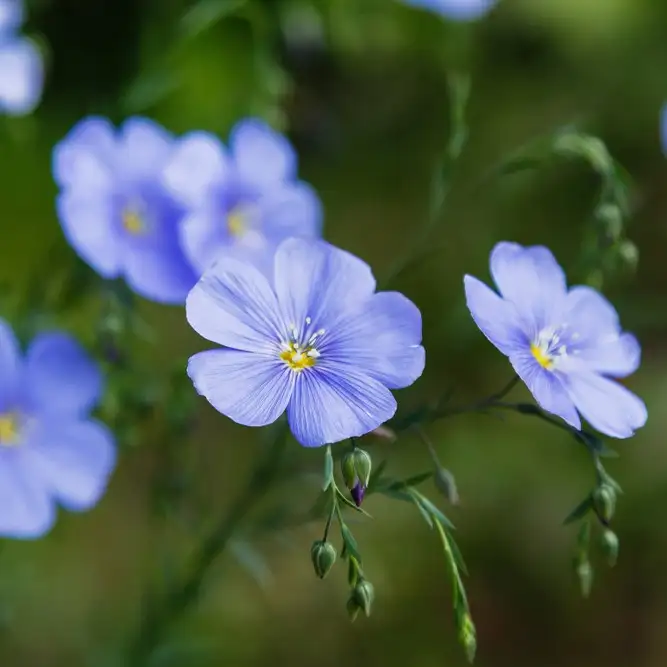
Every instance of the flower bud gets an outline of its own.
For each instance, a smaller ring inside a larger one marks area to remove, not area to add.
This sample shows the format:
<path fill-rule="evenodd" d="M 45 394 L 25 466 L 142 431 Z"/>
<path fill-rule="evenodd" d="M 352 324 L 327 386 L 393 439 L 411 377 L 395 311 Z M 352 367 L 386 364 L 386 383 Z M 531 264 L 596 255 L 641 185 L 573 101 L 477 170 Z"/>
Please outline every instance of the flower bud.
<path fill-rule="evenodd" d="M 465 612 L 461 618 L 459 632 L 459 640 L 465 651 L 469 662 L 473 662 L 477 648 L 476 633 L 476 629 L 469 613 Z"/>
<path fill-rule="evenodd" d="M 325 577 L 331 569 L 336 561 L 337 555 L 335 547 L 331 543 L 320 540 L 314 542 L 311 548 L 311 558 L 316 575 L 321 579 Z"/>
<path fill-rule="evenodd" d="M 374 587 L 369 581 L 363 578 L 360 578 L 357 583 L 352 592 L 351 598 L 358 609 L 361 609 L 367 617 L 370 615 L 372 604 L 374 600 Z"/>
<path fill-rule="evenodd" d="M 353 595 L 348 599 L 346 607 L 351 622 L 355 621 L 358 615 L 360 608 Z"/>
<path fill-rule="evenodd" d="M 623 230 L 623 214 L 618 205 L 610 203 L 606 203 L 599 206 L 596 211 L 596 216 L 608 241 L 612 242 L 619 239 Z"/>
<path fill-rule="evenodd" d="M 372 461 L 370 456 L 366 451 L 356 448 L 353 452 L 355 468 L 358 480 L 365 489 L 368 485 L 372 467 Z"/>
<path fill-rule="evenodd" d="M 577 562 L 575 571 L 579 582 L 582 595 L 585 599 L 589 597 L 592 586 L 594 573 L 590 563 L 587 559 Z"/>
<path fill-rule="evenodd" d="M 601 520 L 606 523 L 609 523 L 613 517 L 615 509 L 616 499 L 616 492 L 609 484 L 603 484 L 596 488 L 593 494 L 593 501 L 596 512 Z"/>
<path fill-rule="evenodd" d="M 341 461 L 341 472 L 345 484 L 348 489 L 352 489 L 356 484 L 358 480 L 357 477 L 354 455 L 354 451 L 348 451 L 343 457 Z"/>
<path fill-rule="evenodd" d="M 616 534 L 607 528 L 602 535 L 602 547 L 608 562 L 612 568 L 616 563 L 618 558 L 619 548 L 619 540 Z"/>
<path fill-rule="evenodd" d="M 365 494 L 366 487 L 359 483 L 357 483 L 350 491 L 352 497 L 357 507 L 360 507 L 363 501 Z"/>
<path fill-rule="evenodd" d="M 628 240 L 625 240 L 618 245 L 618 256 L 625 266 L 632 271 L 636 269 L 639 258 L 639 251 L 636 245 L 632 242 Z"/>
<path fill-rule="evenodd" d="M 443 494 L 452 505 L 458 505 L 460 502 L 457 486 L 454 477 L 450 471 L 439 466 L 436 470 L 434 478 L 435 485 L 439 491 Z"/>

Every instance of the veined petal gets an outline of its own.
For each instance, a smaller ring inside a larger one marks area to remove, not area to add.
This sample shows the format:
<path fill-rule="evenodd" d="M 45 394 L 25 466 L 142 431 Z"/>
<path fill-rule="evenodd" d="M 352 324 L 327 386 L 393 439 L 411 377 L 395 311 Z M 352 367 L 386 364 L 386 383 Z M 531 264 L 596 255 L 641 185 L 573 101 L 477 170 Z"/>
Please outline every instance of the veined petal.
<path fill-rule="evenodd" d="M 259 427 L 273 423 L 285 410 L 292 394 L 296 374 L 281 362 L 277 354 L 273 357 L 234 350 L 212 350 L 199 353 L 190 358 L 188 365 L 188 373 L 198 393 L 206 398 L 214 408 L 234 421 L 242 425 Z"/>
<path fill-rule="evenodd" d="M 464 286 L 466 297 L 466 302 L 473 319 L 484 335 L 504 354 L 510 355 L 520 350 L 526 349 L 528 342 L 527 334 L 523 330 L 524 324 L 520 319 L 513 304 L 504 300 L 486 285 L 475 277 L 466 274 L 464 278 Z"/>
<path fill-rule="evenodd" d="M 215 135 L 205 132 L 198 131 L 189 133 L 176 142 L 163 174 L 165 185 L 175 198 L 185 205 L 191 207 L 199 207 L 204 202 L 212 184 L 221 182 L 228 177 L 231 169 L 230 160 L 223 145 Z"/>
<path fill-rule="evenodd" d="M 306 318 L 310 318 L 313 328 L 330 328 L 340 317 L 354 310 L 374 293 L 376 283 L 369 266 L 358 258 L 323 241 L 292 238 L 281 243 L 276 253 L 274 283 L 278 300 L 287 322 L 302 330 L 306 325 Z"/>
<path fill-rule="evenodd" d="M 31 408 L 43 414 L 66 415 L 76 417 L 87 414 L 95 407 L 101 396 L 103 385 L 103 379 L 99 367 L 73 337 L 63 333 L 52 332 L 37 335 L 31 343 L 27 353 L 25 365 L 25 390 Z"/>
<path fill-rule="evenodd" d="M 128 180 L 152 176 L 161 175 L 165 165 L 170 157 L 174 140 L 171 134 L 156 122 L 143 117 L 135 117 L 126 120 L 120 130 L 118 149 L 119 166 L 122 171 L 122 175 Z"/>
<path fill-rule="evenodd" d="M 560 417 L 571 426 L 577 429 L 581 429 L 581 422 L 573 401 L 564 386 L 560 375 L 555 372 L 551 372 L 541 367 L 537 362 L 528 348 L 522 352 L 516 352 L 510 356 L 510 361 L 516 372 L 528 388 L 541 408 Z"/>
<path fill-rule="evenodd" d="M 583 417 L 596 429 L 602 433 L 615 438 L 627 438 L 633 435 L 636 430 L 645 424 L 648 416 L 646 407 L 642 400 L 623 386 L 616 382 L 593 373 L 568 374 L 565 381 L 568 394 Z"/>
<path fill-rule="evenodd" d="M 305 183 L 299 182 L 275 188 L 265 194 L 259 201 L 264 232 L 269 238 L 280 241 L 289 237 L 319 237 L 321 233 L 323 216 L 321 202 L 314 189 Z"/>
<path fill-rule="evenodd" d="M 19 387 L 19 377 L 21 368 L 20 349 L 19 344 L 10 325 L 4 320 L 0 318 L 0 412 L 13 407 L 11 404 L 16 397 Z"/>
<path fill-rule="evenodd" d="M 186 256 L 198 274 L 201 275 L 215 263 L 221 253 L 231 242 L 224 223 L 223 214 L 219 211 L 214 211 L 209 207 L 202 207 L 195 210 L 184 217 L 179 227 L 179 232 L 182 246 Z"/>
<path fill-rule="evenodd" d="M 563 304 L 563 311 L 560 319 L 576 332 L 578 336 L 579 345 L 595 345 L 600 338 L 620 333 L 619 319 L 616 309 L 608 300 L 593 288 L 586 286 L 576 286 L 570 289 Z"/>
<path fill-rule="evenodd" d="M 238 174 L 244 182 L 263 188 L 273 186 L 293 178 L 296 173 L 297 161 L 296 154 L 289 141 L 282 135 L 276 132 L 260 119 L 247 119 L 237 123 L 230 134 L 229 143 Z"/>
<path fill-rule="evenodd" d="M 421 344 L 422 326 L 420 310 L 407 298 L 398 292 L 382 292 L 374 295 L 353 315 L 342 320 L 329 339 L 325 339 L 320 351 L 324 359 L 350 366 L 370 375 L 390 389 L 399 389 L 411 385 L 422 374 L 425 364 L 425 351 Z"/>
<path fill-rule="evenodd" d="M 564 273 L 551 252 L 545 247 L 539 246 L 523 247 L 515 243 L 501 242 L 496 245 L 491 254 L 490 264 L 492 276 L 503 298 L 513 303 L 522 318 L 531 324 L 535 330 L 531 332 L 531 337 L 548 325 L 552 323 L 552 315 L 560 310 L 567 293 L 566 280 Z"/>
<path fill-rule="evenodd" d="M 31 467 L 29 458 L 25 456 L 25 452 L 20 449 L 0 451 L 0 535 L 11 538 L 28 539 L 38 538 L 50 530 L 55 520 L 55 504 L 42 481 Z"/>
<path fill-rule="evenodd" d="M 115 213 L 111 197 L 93 193 L 89 195 L 77 188 L 76 192 L 67 190 L 56 199 L 57 214 L 67 241 L 82 259 L 103 277 L 109 279 L 119 276 L 121 269 L 121 253 L 114 227 L 115 221 Z"/>
<path fill-rule="evenodd" d="M 116 160 L 116 148 L 115 131 L 109 120 L 98 117 L 89 117 L 77 123 L 67 136 L 56 145 L 53 151 L 52 167 L 55 181 L 61 187 L 76 188 L 80 195 L 88 198 L 99 193 L 110 192 L 113 185 L 113 171 Z"/>
<path fill-rule="evenodd" d="M 186 314 L 188 322 L 202 337 L 227 347 L 253 352 L 265 351 L 274 352 L 282 341 L 283 333 L 278 304 L 266 277 L 252 265 L 225 256 L 206 271 L 187 297 Z"/>
<path fill-rule="evenodd" d="M 60 422 L 56 421 L 48 424 L 41 424 L 30 443 L 26 448 L 26 457 L 30 457 L 30 465 L 33 473 L 39 476 L 55 498 L 67 509 L 75 511 L 87 510 L 97 504 L 104 492 L 116 462 L 116 451 L 113 435 L 106 426 L 93 420 L 87 421 Z"/>
<path fill-rule="evenodd" d="M 125 244 L 123 260 L 126 280 L 132 290 L 143 297 L 156 302 L 168 304 L 182 304 L 196 281 L 196 275 L 186 261 L 179 247 L 175 245 L 168 247 L 159 247 L 147 246 L 139 242 L 135 244 L 129 243 Z"/>
<path fill-rule="evenodd" d="M 41 98 L 44 80 L 44 74 L 42 56 L 34 43 L 26 38 L 15 38 L 5 42 L 0 41 L 0 110 L 8 114 L 20 116 L 31 113 L 36 107 Z"/>
<path fill-rule="evenodd" d="M 592 371 L 612 377 L 620 378 L 625 377 L 635 372 L 639 368 L 641 357 L 641 349 L 638 341 L 633 335 L 626 333 L 621 335 L 611 334 L 606 338 L 601 338 L 595 346 L 582 347 L 576 351 L 576 356 L 570 356 L 568 360 L 572 363 L 573 368 L 588 371 Z"/>
<path fill-rule="evenodd" d="M 353 437 L 359 437 L 373 430 L 394 416 L 396 409 L 396 402 L 390 391 L 377 380 L 348 367 L 330 362 L 301 373 L 297 379 L 288 409 L 288 421 L 293 434 L 302 445 L 312 447 L 335 443 Z"/>

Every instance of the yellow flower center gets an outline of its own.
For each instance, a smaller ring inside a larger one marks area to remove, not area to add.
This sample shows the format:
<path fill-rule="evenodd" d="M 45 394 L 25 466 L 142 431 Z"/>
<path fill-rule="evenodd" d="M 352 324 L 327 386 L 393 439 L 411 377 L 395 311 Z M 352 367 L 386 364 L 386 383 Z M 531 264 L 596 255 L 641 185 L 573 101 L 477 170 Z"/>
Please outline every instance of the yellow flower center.
<path fill-rule="evenodd" d="M 20 432 L 18 414 L 11 412 L 8 413 L 0 414 L 0 446 L 5 446 L 10 447 L 19 444 Z"/>
<path fill-rule="evenodd" d="M 138 235 L 143 234 L 146 230 L 146 226 L 142 217 L 136 209 L 132 208 L 127 208 L 122 215 L 122 225 L 127 232 L 133 235 Z"/>
<path fill-rule="evenodd" d="M 320 353 L 313 347 L 307 346 L 301 346 L 293 341 L 285 345 L 285 349 L 280 354 L 280 359 L 284 361 L 293 371 L 301 371 L 307 368 L 314 366 Z"/>
<path fill-rule="evenodd" d="M 248 219 L 248 214 L 247 209 L 241 206 L 235 206 L 228 214 L 226 219 L 227 229 L 230 235 L 234 237 L 239 238 L 244 235 L 247 230 L 249 220 Z"/>
<path fill-rule="evenodd" d="M 548 370 L 550 370 L 553 366 L 553 359 L 544 351 L 542 347 L 535 344 L 531 344 L 530 350 L 539 365 Z"/>

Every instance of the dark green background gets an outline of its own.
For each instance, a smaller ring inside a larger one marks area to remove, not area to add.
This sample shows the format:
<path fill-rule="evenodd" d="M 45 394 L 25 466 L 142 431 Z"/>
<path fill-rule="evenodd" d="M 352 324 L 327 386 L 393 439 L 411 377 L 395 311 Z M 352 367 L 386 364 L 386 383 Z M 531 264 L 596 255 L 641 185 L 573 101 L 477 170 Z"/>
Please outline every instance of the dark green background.
<path fill-rule="evenodd" d="M 614 526 L 622 542 L 619 564 L 611 571 L 601 561 L 590 600 L 582 600 L 570 569 L 576 530 L 562 527 L 562 519 L 593 485 L 593 470 L 585 452 L 562 432 L 514 415 L 501 422 L 484 416 L 455 418 L 430 431 L 443 461 L 456 474 L 463 503 L 450 511 L 470 572 L 469 595 L 480 638 L 477 664 L 490 667 L 664 667 L 667 657 L 667 529 L 663 510 L 667 502 L 667 452 L 664 441 L 666 296 L 667 169 L 659 141 L 659 113 L 667 92 L 667 5 L 657 0 L 503 0 L 495 12 L 474 27 L 449 24 L 389 0 L 248 1 L 241 10 L 185 39 L 182 0 L 41 0 L 32 5 L 28 30 L 50 48 L 48 83 L 42 106 L 32 118 L 0 121 L 0 276 L 16 294 L 37 270 L 48 284 L 75 262 L 55 220 L 50 148 L 84 115 L 95 112 L 119 121 L 135 112 L 151 116 L 175 132 L 203 127 L 224 137 L 237 119 L 255 113 L 287 131 L 299 150 L 302 176 L 317 188 L 325 205 L 327 239 L 365 258 L 381 276 L 414 237 L 426 214 L 431 165 L 447 140 L 446 72 L 470 64 L 474 82 L 469 112 L 470 139 L 434 242 L 443 248 L 402 278 L 399 287 L 423 309 L 427 371 L 415 387 L 399 393 L 399 405 L 411 406 L 453 384 L 461 401 L 493 392 L 509 378 L 510 366 L 476 329 L 463 307 L 462 276 L 466 271 L 487 279 L 487 254 L 498 240 L 547 244 L 566 267 L 575 267 L 597 192 L 597 181 L 585 167 L 562 162 L 548 170 L 508 178 L 471 196 L 469 186 L 506 152 L 534 137 L 576 120 L 601 138 L 635 178 L 634 218 L 628 233 L 641 252 L 638 272 L 607 283 L 626 327 L 638 334 L 644 346 L 643 368 L 628 382 L 649 404 L 650 423 L 631 441 L 617 443 L 622 456 L 608 467 L 624 488 Z M 121 463 L 100 506 L 84 516 L 63 514 L 51 535 L 37 542 L 6 542 L 0 551 L 0 662 L 9 665 L 112 665 L 139 620 L 142 590 L 167 560 L 182 563 L 207 520 L 221 511 L 247 476 L 260 447 L 257 433 L 231 424 L 201 401 L 193 437 L 170 444 L 193 473 L 189 498 L 177 516 L 166 520 L 153 511 L 151 486 L 164 452 L 165 433 L 148 418 L 133 441 L 124 442 Z M 322 583 L 312 575 L 309 544 L 322 533 L 320 524 L 250 541 L 269 567 L 252 574 L 228 552 L 209 576 L 200 604 L 171 636 L 196 654 L 173 656 L 173 665 L 463 665 L 453 628 L 449 584 L 437 539 L 411 507 L 373 496 L 366 504 L 375 521 L 353 526 L 378 596 L 372 618 L 347 622 L 345 572 L 339 567 Z M 136 349 L 138 389 L 151 377 L 165 378 L 165 365 L 206 347 L 186 326 L 182 309 L 141 304 L 158 340 Z M 418 440 L 406 438 L 393 445 L 373 445 L 375 461 L 387 455 L 392 473 L 402 475 L 429 467 L 428 457 Z M 317 479 L 295 478 L 280 488 L 284 501 L 307 508 L 318 493 Z M 95 309 L 88 303 L 61 321 L 90 343 Z M 300 451 L 295 443 L 291 452 L 305 469 L 321 471 L 322 451 Z"/>

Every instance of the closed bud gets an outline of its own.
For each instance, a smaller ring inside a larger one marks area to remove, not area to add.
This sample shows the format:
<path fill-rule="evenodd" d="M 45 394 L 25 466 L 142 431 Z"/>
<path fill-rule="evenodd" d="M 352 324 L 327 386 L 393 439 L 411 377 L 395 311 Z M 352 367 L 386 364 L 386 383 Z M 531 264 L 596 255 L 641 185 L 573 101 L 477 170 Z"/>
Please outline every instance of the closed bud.
<path fill-rule="evenodd" d="M 613 517 L 616 503 L 616 492 L 609 484 L 603 484 L 596 488 L 593 494 L 593 501 L 596 512 L 601 520 L 605 523 L 609 523 Z"/>
<path fill-rule="evenodd" d="M 435 474 L 434 481 L 437 488 L 447 499 L 452 505 L 459 505 L 460 500 L 455 479 L 451 472 L 444 468 L 438 467 Z"/>
<path fill-rule="evenodd" d="M 618 205 L 610 203 L 606 203 L 599 206 L 596 211 L 596 216 L 601 226 L 606 238 L 610 241 L 615 241 L 619 239 L 623 230 L 623 215 L 621 210 Z"/>
<path fill-rule="evenodd" d="M 372 466 L 372 461 L 370 456 L 366 451 L 357 448 L 353 452 L 355 468 L 358 480 L 363 487 L 366 488 L 369 482 Z"/>
<path fill-rule="evenodd" d="M 590 594 L 592 587 L 594 573 L 590 563 L 587 559 L 577 562 L 575 571 L 579 582 L 581 593 L 584 598 L 588 598 Z"/>
<path fill-rule="evenodd" d="M 612 568 L 616 563 L 618 558 L 619 548 L 619 540 L 616 534 L 607 528 L 602 535 L 602 547 L 608 562 Z"/>
<path fill-rule="evenodd" d="M 341 471 L 344 482 L 347 488 L 351 490 L 358 482 L 354 455 L 354 451 L 348 451 L 343 457 L 341 461 Z"/>
<path fill-rule="evenodd" d="M 331 569 L 336 561 L 337 555 L 335 547 L 331 543 L 320 540 L 313 543 L 311 550 L 311 558 L 316 575 L 321 579 L 325 577 Z"/>
<path fill-rule="evenodd" d="M 357 583 L 352 592 L 351 598 L 355 603 L 358 608 L 362 610 L 367 617 L 370 615 L 372 604 L 374 600 L 374 587 L 369 581 L 363 578 L 360 578 Z"/>
<path fill-rule="evenodd" d="M 358 604 L 353 595 L 348 599 L 346 607 L 350 621 L 354 622 L 359 614 L 360 608 Z"/>
<path fill-rule="evenodd" d="M 466 653 L 468 661 L 472 663 L 475 657 L 477 645 L 476 636 L 476 629 L 469 613 L 465 612 L 461 618 L 459 630 L 459 639 Z"/>
<path fill-rule="evenodd" d="M 632 242 L 628 240 L 625 240 L 618 245 L 618 256 L 626 267 L 631 270 L 635 270 L 639 260 L 639 251 L 636 245 Z"/>

